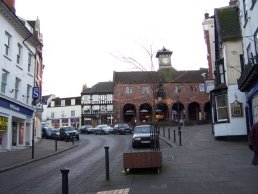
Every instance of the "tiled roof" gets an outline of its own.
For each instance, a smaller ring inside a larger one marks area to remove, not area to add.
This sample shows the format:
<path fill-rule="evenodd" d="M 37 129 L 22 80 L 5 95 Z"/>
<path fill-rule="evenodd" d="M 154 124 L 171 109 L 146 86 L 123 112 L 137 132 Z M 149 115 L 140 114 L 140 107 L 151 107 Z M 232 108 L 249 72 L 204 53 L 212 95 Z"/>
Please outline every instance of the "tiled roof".
<path fill-rule="evenodd" d="M 216 26 L 218 34 L 222 40 L 222 41 L 226 41 L 230 39 L 240 38 L 241 36 L 241 31 L 239 17 L 239 10 L 237 6 L 226 6 L 228 7 L 224 7 L 215 9 L 215 14 Z"/>
<path fill-rule="evenodd" d="M 156 83 L 160 81 L 158 80 L 161 80 L 165 83 L 190 83 L 203 82 L 204 79 L 201 74 L 204 73 L 208 74 L 208 70 L 206 69 L 195 70 L 183 71 L 177 71 L 172 68 L 168 68 L 170 69 L 162 69 L 157 72 L 150 71 L 126 72 L 114 72 L 113 79 L 113 80 L 115 84 L 119 83 L 126 84 L 133 84 Z"/>
<path fill-rule="evenodd" d="M 157 75 L 157 73 L 153 71 L 136 71 L 132 72 L 114 72 L 113 77 L 113 81 L 114 83 L 133 84 L 150 83 L 156 82 L 158 80 Z"/>
<path fill-rule="evenodd" d="M 100 82 L 90 88 L 84 88 L 82 92 L 82 94 L 88 93 L 86 94 L 92 93 L 90 94 L 97 93 L 113 93 L 113 82 L 109 81 L 110 82 Z"/>

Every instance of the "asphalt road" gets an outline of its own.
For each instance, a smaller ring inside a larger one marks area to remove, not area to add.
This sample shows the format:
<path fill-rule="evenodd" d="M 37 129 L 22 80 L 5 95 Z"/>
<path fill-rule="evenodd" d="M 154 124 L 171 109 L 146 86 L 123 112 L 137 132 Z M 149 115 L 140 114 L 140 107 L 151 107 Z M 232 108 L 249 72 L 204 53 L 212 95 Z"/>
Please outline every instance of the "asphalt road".
<path fill-rule="evenodd" d="M 114 160 L 123 155 L 121 154 L 131 148 L 131 135 L 81 135 L 79 146 L 60 154 L 17 168 L 0 174 L 0 193 L 3 194 L 19 193 L 34 194 L 46 193 L 51 194 L 55 194 L 62 193 L 62 175 L 59 169 L 65 168 L 69 168 L 68 178 L 69 180 L 69 190 L 78 193 L 85 193 L 92 184 L 91 184 L 98 175 L 105 174 L 105 146 L 109 146 L 109 155 L 110 163 L 115 164 Z"/>

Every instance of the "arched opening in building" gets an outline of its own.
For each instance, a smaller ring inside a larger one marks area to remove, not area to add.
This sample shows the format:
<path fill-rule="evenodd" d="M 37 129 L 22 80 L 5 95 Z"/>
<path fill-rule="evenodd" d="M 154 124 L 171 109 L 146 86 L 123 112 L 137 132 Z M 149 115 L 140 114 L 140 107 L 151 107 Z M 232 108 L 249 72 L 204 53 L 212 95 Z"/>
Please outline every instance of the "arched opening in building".
<path fill-rule="evenodd" d="M 199 116 L 200 112 L 200 106 L 197 102 L 193 102 L 189 104 L 188 109 L 189 120 L 199 120 L 200 118 L 200 114 Z"/>
<path fill-rule="evenodd" d="M 207 120 L 211 121 L 212 119 L 211 110 L 211 106 L 210 102 L 207 102 L 204 107 L 204 119 Z"/>
<path fill-rule="evenodd" d="M 142 122 L 150 122 L 152 117 L 152 108 L 150 104 L 146 103 L 145 103 L 141 105 L 140 104 L 139 115 L 139 121 Z"/>
<path fill-rule="evenodd" d="M 168 107 L 167 106 L 165 103 L 160 103 L 156 105 L 155 113 L 155 117 L 156 121 L 167 121 L 169 117 Z"/>
<path fill-rule="evenodd" d="M 183 104 L 179 102 L 178 103 L 174 103 L 172 107 L 172 119 L 173 121 L 177 121 L 181 119 L 185 119 L 185 109 Z"/>
<path fill-rule="evenodd" d="M 123 121 L 127 123 L 130 122 L 131 122 L 135 119 L 136 115 L 136 110 L 135 105 L 131 104 L 126 104 L 125 106 L 124 104 L 123 111 Z"/>

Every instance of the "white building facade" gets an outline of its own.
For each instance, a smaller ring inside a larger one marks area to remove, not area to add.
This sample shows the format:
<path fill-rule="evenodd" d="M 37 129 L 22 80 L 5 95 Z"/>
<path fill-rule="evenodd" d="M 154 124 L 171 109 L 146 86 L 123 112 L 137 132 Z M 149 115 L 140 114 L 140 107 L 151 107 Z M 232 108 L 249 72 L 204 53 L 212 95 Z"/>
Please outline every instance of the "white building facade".
<path fill-rule="evenodd" d="M 10 150 L 19 147 L 31 146 L 34 112 L 34 108 L 32 105 L 32 89 L 34 85 L 34 78 L 35 58 L 36 48 L 41 44 L 33 35 L 33 28 L 25 21 L 21 21 L 15 14 L 15 8 L 11 5 L 7 5 L 4 1 L 0 1 L 0 73 L 0 79 L 1 83 L 0 88 L 0 150 Z"/>
<path fill-rule="evenodd" d="M 215 138 L 230 136 L 243 136 L 247 135 L 245 106 L 246 108 L 246 100 L 245 93 L 240 91 L 238 87 L 237 81 L 241 74 L 241 60 L 243 53 L 241 34 L 238 6 L 235 1 L 230 1 L 230 6 L 215 9 L 214 20 L 215 18 L 215 54 L 216 58 L 215 69 L 215 76 L 216 82 L 214 90 L 211 91 L 212 116 L 213 131 Z"/>
<path fill-rule="evenodd" d="M 50 99 L 46 105 L 44 105 L 44 109 L 42 121 L 44 125 L 51 126 L 55 128 L 59 128 L 62 126 L 73 126 L 77 128 L 81 126 L 81 97 L 58 98 L 56 98 L 51 95 L 49 98 Z"/>

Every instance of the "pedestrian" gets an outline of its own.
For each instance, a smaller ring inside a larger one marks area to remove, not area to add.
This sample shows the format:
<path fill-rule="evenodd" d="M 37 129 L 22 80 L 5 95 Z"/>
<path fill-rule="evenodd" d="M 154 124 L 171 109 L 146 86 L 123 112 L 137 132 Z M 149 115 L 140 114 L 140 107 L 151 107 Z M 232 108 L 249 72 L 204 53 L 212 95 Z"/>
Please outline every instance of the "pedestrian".
<path fill-rule="evenodd" d="M 258 165 L 258 122 L 256 122 L 252 127 L 248 137 L 248 141 L 249 147 L 254 153 L 254 156 L 252 162 L 253 165 Z"/>

